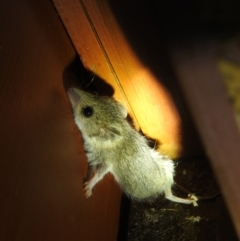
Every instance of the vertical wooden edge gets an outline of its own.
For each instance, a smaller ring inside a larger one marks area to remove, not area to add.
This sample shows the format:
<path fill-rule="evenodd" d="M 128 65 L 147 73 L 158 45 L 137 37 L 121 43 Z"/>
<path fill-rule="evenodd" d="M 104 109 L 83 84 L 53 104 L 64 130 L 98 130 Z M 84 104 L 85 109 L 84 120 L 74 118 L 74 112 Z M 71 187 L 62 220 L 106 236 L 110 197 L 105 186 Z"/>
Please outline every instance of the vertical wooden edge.
<path fill-rule="evenodd" d="M 179 82 L 185 95 L 201 136 L 206 151 L 210 158 L 213 168 L 218 180 L 239 237 L 240 239 L 240 191 L 239 193 L 240 180 L 239 176 L 240 170 L 240 164 L 239 160 L 240 154 L 240 134 L 234 117 L 233 110 L 230 104 L 219 72 L 216 65 L 216 61 L 214 53 L 214 45 L 207 43 L 197 42 L 187 48 L 179 47 L 173 47 L 171 50 L 171 58 L 179 78 Z"/>

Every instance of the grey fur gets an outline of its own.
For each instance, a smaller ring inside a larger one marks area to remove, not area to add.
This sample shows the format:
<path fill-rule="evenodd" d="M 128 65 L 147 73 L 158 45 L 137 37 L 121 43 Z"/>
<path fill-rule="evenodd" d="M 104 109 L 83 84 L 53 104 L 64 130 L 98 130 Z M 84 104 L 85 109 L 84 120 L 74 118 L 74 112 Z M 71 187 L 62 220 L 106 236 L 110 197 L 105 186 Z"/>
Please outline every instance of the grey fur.
<path fill-rule="evenodd" d="M 112 98 L 97 96 L 75 88 L 70 88 L 68 93 L 73 110 L 75 121 L 82 134 L 89 164 L 94 168 L 95 173 L 93 178 L 89 181 L 85 183 L 85 187 L 86 197 L 90 197 L 92 193 L 92 188 L 103 178 L 106 173 L 110 172 L 126 194 L 130 197 L 139 200 L 143 200 L 156 197 L 161 194 L 165 194 L 166 198 L 172 201 L 181 203 L 197 205 L 197 199 L 193 194 L 187 198 L 180 198 L 173 195 L 171 189 L 174 182 L 173 178 L 174 174 L 174 162 L 166 156 L 164 156 L 155 150 L 149 147 L 147 140 L 130 125 L 126 119 L 127 115 L 126 109 L 119 103 Z M 83 110 L 86 107 L 91 107 L 93 110 L 93 115 L 89 117 L 84 117 Z"/>

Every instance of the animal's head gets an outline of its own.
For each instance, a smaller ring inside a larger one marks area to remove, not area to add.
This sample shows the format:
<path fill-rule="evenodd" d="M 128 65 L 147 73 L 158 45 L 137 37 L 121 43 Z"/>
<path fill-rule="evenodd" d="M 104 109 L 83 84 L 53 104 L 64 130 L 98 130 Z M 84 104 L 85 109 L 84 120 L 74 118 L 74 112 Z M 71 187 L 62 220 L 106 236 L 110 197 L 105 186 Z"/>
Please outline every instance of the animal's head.
<path fill-rule="evenodd" d="M 68 89 L 68 94 L 73 110 L 75 121 L 82 133 L 85 138 L 91 138 L 101 140 L 103 141 L 106 140 L 114 141 L 122 137 L 122 124 L 127 116 L 127 111 L 124 106 L 113 99 L 108 97 L 103 97 L 91 94 L 79 89 L 75 88 Z"/>

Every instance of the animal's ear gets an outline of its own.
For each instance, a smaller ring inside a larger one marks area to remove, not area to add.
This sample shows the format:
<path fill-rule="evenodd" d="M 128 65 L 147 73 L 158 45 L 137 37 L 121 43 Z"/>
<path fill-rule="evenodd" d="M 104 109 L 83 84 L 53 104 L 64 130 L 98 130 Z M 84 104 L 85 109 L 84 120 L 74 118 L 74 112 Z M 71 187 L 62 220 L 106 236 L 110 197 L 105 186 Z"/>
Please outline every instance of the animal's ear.
<path fill-rule="evenodd" d="M 73 108 L 78 104 L 80 100 L 80 96 L 79 96 L 74 88 L 70 88 L 67 92 L 69 98 L 72 106 Z"/>
<path fill-rule="evenodd" d="M 100 133 L 101 139 L 106 140 L 106 141 L 109 140 L 113 142 L 121 139 L 122 137 L 121 129 L 120 129 L 115 126 L 109 126 L 111 127 L 103 128 L 100 129 Z"/>
<path fill-rule="evenodd" d="M 127 109 L 124 107 L 126 106 L 124 106 L 120 103 L 118 103 L 118 104 L 120 108 L 120 110 L 124 118 L 126 118 L 128 114 Z"/>

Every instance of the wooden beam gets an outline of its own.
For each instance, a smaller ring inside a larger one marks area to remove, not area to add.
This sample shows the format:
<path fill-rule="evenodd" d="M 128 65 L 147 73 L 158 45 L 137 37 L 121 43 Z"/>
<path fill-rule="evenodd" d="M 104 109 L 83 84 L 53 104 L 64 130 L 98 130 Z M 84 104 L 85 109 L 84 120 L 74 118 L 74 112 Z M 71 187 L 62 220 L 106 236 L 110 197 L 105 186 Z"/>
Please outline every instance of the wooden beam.
<path fill-rule="evenodd" d="M 222 77 L 217 67 L 217 62 L 215 50 L 215 45 L 206 42 L 196 41 L 186 47 L 179 46 L 171 48 L 171 55 L 173 63 L 179 79 L 179 81 L 192 113 L 200 134 L 202 138 L 205 149 L 211 160 L 212 166 L 218 180 L 229 210 L 234 222 L 235 227 L 240 239 L 240 194 L 239 190 L 240 184 L 240 180 L 239 176 L 240 172 L 240 136 L 238 127 L 234 116 L 234 112 L 223 83 Z"/>

